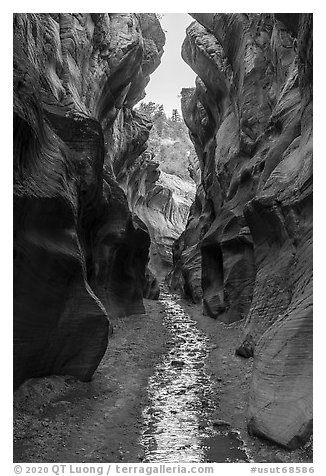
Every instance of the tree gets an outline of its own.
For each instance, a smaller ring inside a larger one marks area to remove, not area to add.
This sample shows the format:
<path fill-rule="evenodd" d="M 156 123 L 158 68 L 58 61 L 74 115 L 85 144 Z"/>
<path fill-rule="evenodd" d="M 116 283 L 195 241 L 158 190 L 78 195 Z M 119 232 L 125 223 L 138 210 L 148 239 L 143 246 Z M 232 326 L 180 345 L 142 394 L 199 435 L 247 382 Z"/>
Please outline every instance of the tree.
<path fill-rule="evenodd" d="M 152 102 L 146 103 L 143 102 L 135 109 L 146 115 L 152 120 L 153 124 L 148 141 L 148 151 L 155 155 L 155 161 L 159 162 L 161 171 L 176 175 L 184 179 L 189 180 L 189 167 L 192 158 L 196 156 L 194 148 L 189 136 L 188 129 L 182 119 L 177 109 L 173 109 L 171 118 L 166 117 L 164 110 L 163 105 Z"/>
<path fill-rule="evenodd" d="M 149 103 L 141 102 L 138 108 L 138 111 L 150 117 L 152 119 L 155 112 L 158 105 L 155 103 L 151 101 Z"/>
<path fill-rule="evenodd" d="M 163 105 L 161 104 L 162 105 L 157 105 L 157 106 L 154 113 L 153 118 L 155 120 L 166 119 L 166 117 Z"/>
<path fill-rule="evenodd" d="M 173 109 L 172 112 L 172 121 L 175 122 L 180 122 L 181 120 L 180 116 L 177 109 Z"/>

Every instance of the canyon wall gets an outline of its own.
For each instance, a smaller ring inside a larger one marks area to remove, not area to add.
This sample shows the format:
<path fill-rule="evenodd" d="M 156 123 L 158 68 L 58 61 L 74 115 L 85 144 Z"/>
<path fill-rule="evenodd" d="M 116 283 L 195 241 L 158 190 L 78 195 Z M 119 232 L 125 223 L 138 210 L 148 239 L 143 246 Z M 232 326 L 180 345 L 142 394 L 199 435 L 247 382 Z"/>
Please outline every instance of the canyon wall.
<path fill-rule="evenodd" d="M 312 14 L 201 14 L 191 14 L 197 20 L 188 27 L 181 55 L 198 76 L 195 90 L 183 90 L 183 114 L 200 162 L 201 178 L 186 229 L 174 245 L 175 266 L 171 278 L 172 287 L 181 289 L 186 297 L 196 302 L 202 301 L 204 313 L 228 324 L 244 318 L 244 333 L 236 351 L 241 356 L 254 358 L 254 367 L 248 413 L 248 428 L 250 432 L 290 448 L 297 447 L 308 439 L 312 431 Z"/>
<path fill-rule="evenodd" d="M 145 151 L 125 173 L 119 175 L 120 184 L 126 194 L 130 208 L 147 226 L 151 240 L 149 268 L 162 282 L 173 266 L 172 245 L 184 230 L 187 222 L 190 207 L 195 197 L 195 183 L 181 178 L 176 175 L 167 173 L 161 170 L 151 153 Z"/>
<path fill-rule="evenodd" d="M 18 14 L 14 15 L 14 388 L 28 378 L 52 374 L 71 374 L 83 380 L 89 380 L 106 350 L 111 317 L 143 312 L 143 292 L 148 293 L 148 275 L 147 264 L 150 239 L 146 225 L 129 209 L 126 196 L 116 178 L 131 165 L 145 149 L 151 123 L 132 109 L 143 96 L 150 75 L 159 64 L 165 38 L 155 14 Z"/>

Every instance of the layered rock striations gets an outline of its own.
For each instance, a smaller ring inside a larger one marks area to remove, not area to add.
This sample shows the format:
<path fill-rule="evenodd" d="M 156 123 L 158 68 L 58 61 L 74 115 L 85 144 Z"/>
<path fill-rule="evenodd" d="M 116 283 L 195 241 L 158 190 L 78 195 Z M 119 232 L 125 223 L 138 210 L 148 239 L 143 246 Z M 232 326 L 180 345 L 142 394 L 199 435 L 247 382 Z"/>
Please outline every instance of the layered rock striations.
<path fill-rule="evenodd" d="M 195 195 L 195 182 L 182 179 L 176 175 L 167 173 L 161 170 L 151 153 L 145 151 L 134 163 L 122 177 L 120 183 L 126 194 L 131 209 L 147 226 L 151 239 L 149 267 L 159 279 L 163 280 L 171 269 L 173 264 L 172 247 L 175 240 L 180 236 L 186 225 L 190 207 Z"/>
<path fill-rule="evenodd" d="M 155 14 L 18 14 L 14 15 L 14 294 L 14 386 L 18 386 L 27 378 L 51 374 L 71 374 L 83 380 L 89 380 L 106 350 L 111 316 L 143 312 L 142 296 L 147 284 L 146 268 L 150 239 L 145 224 L 129 210 L 127 199 L 116 178 L 122 168 L 130 165 L 144 151 L 151 124 L 131 109 L 142 97 L 151 72 L 158 66 L 163 51 L 164 35 Z"/>
<path fill-rule="evenodd" d="M 183 289 L 184 294 L 196 302 L 203 299 L 204 313 L 228 323 L 245 318 L 243 338 L 236 352 L 245 357 L 254 356 L 254 368 L 248 414 L 249 431 L 290 448 L 296 447 L 306 441 L 312 430 L 312 94 L 312 14 L 192 14 L 196 21 L 188 27 L 181 55 L 198 75 L 195 91 L 183 90 L 183 113 L 201 165 L 201 180 L 186 229 L 177 242 L 174 249 L 175 267 L 172 280 Z"/>

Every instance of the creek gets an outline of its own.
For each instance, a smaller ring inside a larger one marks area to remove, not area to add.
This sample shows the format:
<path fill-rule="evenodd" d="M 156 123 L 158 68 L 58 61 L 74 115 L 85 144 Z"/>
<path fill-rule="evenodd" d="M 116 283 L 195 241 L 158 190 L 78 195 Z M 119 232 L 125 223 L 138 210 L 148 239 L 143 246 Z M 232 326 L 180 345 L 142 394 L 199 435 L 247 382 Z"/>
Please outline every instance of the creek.
<path fill-rule="evenodd" d="M 141 440 L 141 444 L 144 450 L 144 462 L 153 463 L 161 462 L 180 463 L 250 462 L 245 447 L 237 431 L 231 428 L 218 413 L 218 404 L 213 389 L 213 381 L 206 368 L 205 361 L 211 346 L 208 337 L 198 328 L 196 323 L 181 305 L 176 301 L 176 297 L 162 290 L 160 298 L 165 310 L 163 318 L 170 335 L 168 349 L 156 366 L 154 373 L 148 381 L 147 394 L 148 403 L 142 413 L 144 424 Z"/>

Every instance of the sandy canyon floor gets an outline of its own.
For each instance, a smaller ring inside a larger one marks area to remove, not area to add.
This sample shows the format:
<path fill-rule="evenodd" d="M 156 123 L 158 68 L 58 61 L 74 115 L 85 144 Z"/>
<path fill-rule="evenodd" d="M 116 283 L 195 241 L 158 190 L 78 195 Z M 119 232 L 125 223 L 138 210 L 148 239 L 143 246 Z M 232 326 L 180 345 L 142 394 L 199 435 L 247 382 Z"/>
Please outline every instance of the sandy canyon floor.
<path fill-rule="evenodd" d="M 190 304 L 178 297 L 163 291 L 159 301 L 146 301 L 146 314 L 117 319 L 113 322 L 114 332 L 110 339 L 107 351 L 91 382 L 83 384 L 72 377 L 60 376 L 29 380 L 16 393 L 14 400 L 14 462 L 123 462 L 127 463 L 154 462 L 308 462 L 312 461 L 312 451 L 309 444 L 304 448 L 290 452 L 260 439 L 249 436 L 246 429 L 246 409 L 253 362 L 236 356 L 234 351 L 241 332 L 242 322 L 227 326 L 201 314 L 201 306 Z"/>

